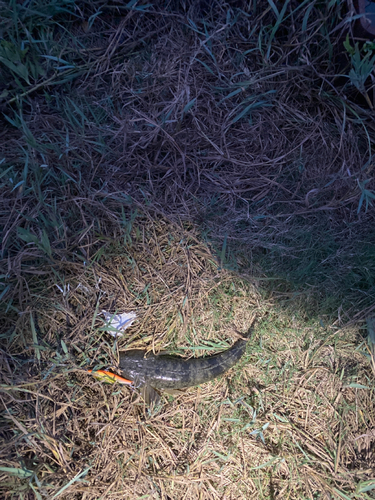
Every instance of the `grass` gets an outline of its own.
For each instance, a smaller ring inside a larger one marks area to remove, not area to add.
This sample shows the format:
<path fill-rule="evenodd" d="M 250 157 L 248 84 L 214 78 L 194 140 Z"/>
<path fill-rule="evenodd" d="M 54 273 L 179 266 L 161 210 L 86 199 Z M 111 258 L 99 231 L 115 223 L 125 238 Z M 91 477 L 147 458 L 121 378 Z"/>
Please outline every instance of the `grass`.
<path fill-rule="evenodd" d="M 162 220 L 158 222 L 138 219 L 131 232 L 132 245 L 109 252 L 109 258 L 89 265 L 64 263 L 65 288 L 55 286 L 53 276 L 39 297 L 37 331 L 44 338 L 35 342 L 30 316 L 21 318 L 19 326 L 26 334 L 14 338 L 10 348 L 15 353 L 5 366 L 1 390 L 5 406 L 3 431 L 8 438 L 4 452 L 5 467 L 13 468 L 17 473 L 8 471 L 5 487 L 8 494 L 19 494 L 28 483 L 41 497 L 66 494 L 66 498 L 107 498 L 174 497 L 212 498 L 234 495 L 238 498 L 323 498 L 327 496 L 369 499 L 360 492 L 371 479 L 373 403 L 374 386 L 364 344 L 359 345 L 358 329 L 329 326 L 279 308 L 273 300 L 264 301 L 255 287 L 231 272 L 220 270 L 205 246 L 197 242 L 194 234 L 179 230 Z M 128 388 L 102 385 L 83 371 L 88 365 L 98 367 L 116 365 L 118 349 L 148 345 L 155 349 L 166 348 L 194 356 L 212 352 L 208 340 L 219 348 L 223 341 L 236 337 L 236 331 L 246 331 L 255 311 L 260 318 L 245 356 L 229 375 L 176 398 L 166 396 L 160 411 L 152 415 L 140 404 L 130 404 L 132 393 Z M 110 307 L 114 310 L 136 309 L 139 319 L 126 337 L 114 343 L 102 330 L 103 322 L 96 312 Z M 40 366 L 32 353 L 40 352 Z M 149 243 L 154 237 L 155 247 L 151 253 Z M 143 230 L 142 238 L 137 238 L 137 228 Z M 150 283 L 147 295 L 144 283 Z"/>
<path fill-rule="evenodd" d="M 265 498 L 373 498 L 374 428 L 373 352 L 368 348 L 363 320 L 374 314 L 374 218 L 372 46 L 354 37 L 342 2 L 283 2 L 216 3 L 138 2 L 121 5 L 102 1 L 34 0 L 27 2 L 0 2 L 0 109 L 3 134 L 0 149 L 0 224 L 2 233 L 0 263 L 1 382 L 2 414 L 0 453 L 1 495 L 7 498 Z M 85 374 L 86 367 L 116 367 L 119 350 L 131 346 L 201 357 L 232 344 L 238 332 L 246 332 L 255 313 L 260 317 L 245 357 L 227 376 L 175 398 L 166 395 L 160 412 L 151 415 L 127 388 L 105 386 Z M 116 343 L 103 331 L 100 311 L 137 311 L 139 321 Z"/>

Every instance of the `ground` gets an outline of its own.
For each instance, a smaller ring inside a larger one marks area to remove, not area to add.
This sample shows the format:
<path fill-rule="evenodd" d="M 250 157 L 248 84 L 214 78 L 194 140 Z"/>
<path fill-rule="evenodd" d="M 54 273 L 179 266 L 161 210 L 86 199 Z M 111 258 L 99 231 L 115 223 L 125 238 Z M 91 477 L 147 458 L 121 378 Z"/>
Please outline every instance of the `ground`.
<path fill-rule="evenodd" d="M 3 25 L 0 32 L 0 99 L 2 126 L 0 152 L 0 222 L 2 230 L 0 269 L 1 398 L 0 489 L 3 498 L 121 499 L 125 498 L 322 499 L 373 498 L 375 448 L 374 347 L 371 341 L 375 291 L 375 256 L 373 152 L 374 130 L 372 79 L 375 47 L 356 38 L 356 25 L 342 2 L 192 2 L 132 2 L 38 1 L 0 3 Z M 254 330 L 243 359 L 223 377 L 174 397 L 164 393 L 160 407 L 149 410 L 132 388 L 98 382 L 86 370 L 106 367 L 118 372 L 118 351 L 136 347 L 183 356 L 206 356 L 225 349 L 247 330 L 255 317 Z M 101 311 L 137 313 L 137 321 L 116 341 L 106 331 Z"/>

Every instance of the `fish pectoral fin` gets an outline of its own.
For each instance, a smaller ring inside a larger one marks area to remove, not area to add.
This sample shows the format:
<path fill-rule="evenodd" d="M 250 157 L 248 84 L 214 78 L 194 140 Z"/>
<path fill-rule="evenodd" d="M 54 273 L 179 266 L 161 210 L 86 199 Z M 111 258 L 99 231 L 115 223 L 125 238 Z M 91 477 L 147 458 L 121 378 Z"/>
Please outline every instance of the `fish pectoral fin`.
<path fill-rule="evenodd" d="M 163 393 L 164 392 L 167 394 L 174 396 L 180 396 L 186 393 L 186 389 L 182 390 L 183 389 L 163 389 Z"/>
<path fill-rule="evenodd" d="M 149 384 L 145 384 L 140 387 L 140 392 L 142 397 L 147 405 L 149 406 L 153 405 L 156 406 L 159 404 L 160 400 L 160 396 L 158 392 L 151 386 Z"/>

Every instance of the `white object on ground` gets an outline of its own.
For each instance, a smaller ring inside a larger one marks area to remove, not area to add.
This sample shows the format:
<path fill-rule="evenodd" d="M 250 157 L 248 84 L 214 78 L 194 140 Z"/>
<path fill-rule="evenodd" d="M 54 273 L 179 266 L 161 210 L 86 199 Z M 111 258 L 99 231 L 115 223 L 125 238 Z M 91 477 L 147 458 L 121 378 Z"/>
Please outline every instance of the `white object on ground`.
<path fill-rule="evenodd" d="M 105 331 L 114 337 L 121 336 L 123 335 L 123 331 L 132 325 L 132 324 L 136 318 L 136 313 L 134 312 L 118 314 L 114 314 L 103 310 L 102 313 L 104 316 L 107 323 L 106 326 L 111 328 Z M 114 331 L 115 328 L 118 331 Z"/>

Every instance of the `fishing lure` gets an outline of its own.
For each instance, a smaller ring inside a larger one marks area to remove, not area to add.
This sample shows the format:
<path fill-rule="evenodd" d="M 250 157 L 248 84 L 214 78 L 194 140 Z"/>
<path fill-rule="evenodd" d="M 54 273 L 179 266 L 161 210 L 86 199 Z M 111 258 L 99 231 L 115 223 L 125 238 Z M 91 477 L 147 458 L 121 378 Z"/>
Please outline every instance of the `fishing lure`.
<path fill-rule="evenodd" d="M 104 382 L 113 384 L 117 382 L 117 383 L 127 385 L 131 385 L 132 381 L 113 373 L 108 371 L 102 370 L 100 370 L 94 371 L 90 369 L 87 373 L 92 373 L 93 376 L 97 379 Z"/>

